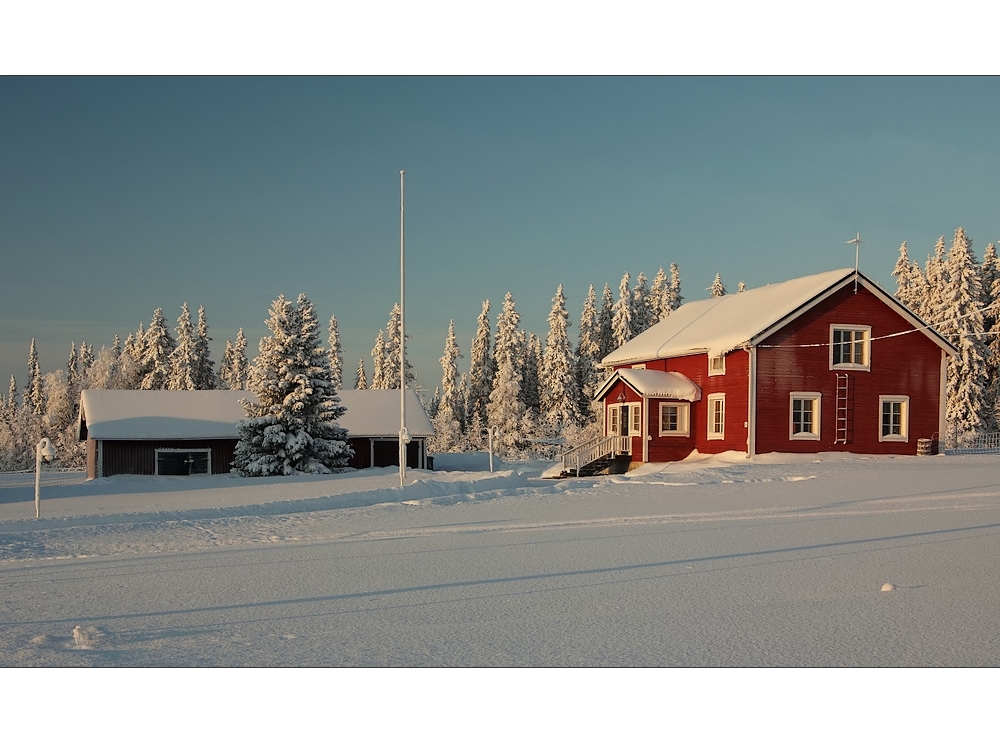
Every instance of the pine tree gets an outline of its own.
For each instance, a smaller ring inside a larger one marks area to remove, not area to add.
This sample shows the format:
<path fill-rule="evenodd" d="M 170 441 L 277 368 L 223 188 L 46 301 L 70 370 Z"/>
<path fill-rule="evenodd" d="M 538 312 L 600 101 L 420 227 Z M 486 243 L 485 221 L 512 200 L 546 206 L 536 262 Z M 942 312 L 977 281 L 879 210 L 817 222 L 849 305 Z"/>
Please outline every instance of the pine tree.
<path fill-rule="evenodd" d="M 215 373 L 215 364 L 210 355 L 210 344 L 211 338 L 208 334 L 208 325 L 204 306 L 199 306 L 195 343 L 196 363 L 194 379 L 196 390 L 213 390 L 219 385 Z"/>
<path fill-rule="evenodd" d="M 70 384 L 75 384 L 78 380 L 80 376 L 79 365 L 79 359 L 76 347 L 75 342 L 71 342 L 71 350 L 67 362 L 67 377 Z"/>
<path fill-rule="evenodd" d="M 669 283 L 667 275 L 662 265 L 655 276 L 650 292 L 650 303 L 652 319 L 652 324 L 659 322 L 665 318 L 671 312 L 669 308 Z"/>
<path fill-rule="evenodd" d="M 726 288 L 721 279 L 721 274 L 717 273 L 711 285 L 707 290 L 710 291 L 710 297 L 718 297 L 725 296 L 727 292 Z"/>
<path fill-rule="evenodd" d="M 576 350 L 576 364 L 577 386 L 580 397 L 579 410 L 582 415 L 589 415 L 593 412 L 591 399 L 603 371 L 599 366 L 600 349 L 601 347 L 595 286 L 590 285 L 581 316 L 578 343 Z"/>
<path fill-rule="evenodd" d="M 542 351 L 541 340 L 537 335 L 532 333 L 527 335 L 523 350 L 522 381 L 522 399 L 528 409 L 536 413 L 540 413 L 541 398 L 540 394 L 541 388 L 540 382 L 541 378 Z"/>
<path fill-rule="evenodd" d="M 495 444 L 500 452 L 511 458 L 516 455 L 527 445 L 522 435 L 524 419 L 527 411 L 523 400 L 522 385 L 523 347 L 519 330 L 520 316 L 517 312 L 512 294 L 507 292 L 497 323 L 497 331 L 494 349 L 494 359 L 497 368 L 487 408 L 487 425 L 500 429 L 500 434 Z"/>
<path fill-rule="evenodd" d="M 580 398 L 568 330 L 570 324 L 562 285 L 559 284 L 548 319 L 549 329 L 542 361 L 540 380 L 540 411 L 542 419 L 550 425 L 560 428 L 564 425 L 579 424 L 582 420 L 579 408 Z"/>
<path fill-rule="evenodd" d="M 439 359 L 442 367 L 442 378 L 440 390 L 435 392 L 436 411 L 433 417 L 434 434 L 432 449 L 436 452 L 447 452 L 459 449 L 462 444 L 462 413 L 463 409 L 459 387 L 459 377 L 457 360 L 462 357 L 456 340 L 454 321 L 450 320 L 443 356 Z"/>
<path fill-rule="evenodd" d="M 741 293 L 745 291 L 746 291 L 746 285 L 744 281 L 740 280 L 738 283 L 737 289 L 737 293 Z"/>
<path fill-rule="evenodd" d="M 373 358 L 373 373 L 370 387 L 373 389 L 389 389 L 390 377 L 387 371 L 387 356 L 386 352 L 387 348 L 384 331 L 380 329 L 376 338 L 371 354 Z"/>
<path fill-rule="evenodd" d="M 600 342 L 600 348 L 597 360 L 599 362 L 616 348 L 613 331 L 614 307 L 614 298 L 610 285 L 606 282 L 603 289 L 601 306 L 598 317 L 598 338 Z"/>
<path fill-rule="evenodd" d="M 89 369 L 93 364 L 95 359 L 92 347 L 85 341 L 81 343 L 79 354 L 79 373 L 81 378 L 85 377 Z"/>
<path fill-rule="evenodd" d="M 946 417 L 949 444 L 960 444 L 971 435 L 987 426 L 985 410 L 986 401 L 987 349 L 983 333 L 984 323 L 981 305 L 983 295 L 978 266 L 971 247 L 971 241 L 960 226 L 955 232 L 953 243 L 942 271 L 946 281 L 941 291 L 940 313 L 937 328 L 958 350 L 958 356 L 950 358 L 948 364 Z"/>
<path fill-rule="evenodd" d="M 30 344 L 28 361 L 29 381 L 24 396 L 23 408 L 29 413 L 39 417 L 45 414 L 45 395 L 43 381 L 40 369 L 35 341 L 33 338 Z"/>
<path fill-rule="evenodd" d="M 400 363 L 406 348 L 401 340 L 402 330 L 402 317 L 400 305 L 396 303 L 392 308 L 386 329 L 384 372 L 385 378 L 385 388 L 397 390 L 400 386 Z M 406 365 L 405 382 L 407 386 L 411 385 L 415 379 L 412 367 L 407 359 Z"/>
<path fill-rule="evenodd" d="M 198 355 L 194 329 L 186 301 L 182 306 L 176 330 L 176 342 L 172 351 L 169 356 L 169 374 L 165 387 L 170 390 L 197 390 L 196 382 L 198 361 Z"/>
<path fill-rule="evenodd" d="M 328 326 L 328 349 L 330 362 L 332 382 L 335 388 L 341 389 L 343 382 L 343 356 L 338 323 L 335 316 L 331 316 Z"/>
<path fill-rule="evenodd" d="M 899 256 L 891 274 L 896 280 L 897 289 L 895 296 L 897 300 L 909 309 L 916 311 L 913 301 L 913 290 L 911 270 L 911 262 L 908 256 L 908 251 L 907 244 L 905 241 L 901 243 L 899 250 Z"/>
<path fill-rule="evenodd" d="M 683 302 L 684 298 L 681 293 L 681 282 L 679 269 L 676 263 L 671 263 L 670 266 L 669 307 L 671 312 L 680 307 Z"/>
<path fill-rule="evenodd" d="M 220 369 L 219 380 L 220 387 L 231 390 L 245 390 L 249 371 L 249 363 L 246 356 L 247 341 L 242 327 L 238 330 L 235 343 L 227 341 L 222 365 Z"/>
<path fill-rule="evenodd" d="M 243 401 L 247 419 L 237 424 L 240 437 L 232 464 L 241 476 L 267 476 L 300 473 L 326 473 L 343 470 L 352 455 L 345 430 L 335 423 L 345 412 L 331 384 L 328 354 L 320 344 L 318 320 L 312 303 L 301 293 L 294 304 L 281 296 L 273 302 L 267 324 L 272 334 L 261 340 L 259 353 L 250 372 L 249 385 L 258 401 Z"/>
<path fill-rule="evenodd" d="M 466 401 L 466 424 L 473 447 L 479 445 L 480 430 L 486 426 L 487 412 L 495 371 L 495 362 L 492 351 L 489 315 L 491 306 L 489 300 L 485 300 L 482 305 L 482 309 L 477 321 L 477 331 L 470 348 L 470 364 L 467 376 Z M 473 433 L 472 426 L 474 421 L 479 427 Z"/>
<path fill-rule="evenodd" d="M 627 271 L 619 284 L 619 296 L 613 309 L 612 324 L 612 333 L 613 349 L 621 346 L 633 337 L 633 321 L 632 298 L 629 286 L 630 282 L 630 275 Z"/>
<path fill-rule="evenodd" d="M 632 311 L 633 315 L 632 328 L 632 337 L 646 330 L 657 321 L 654 314 L 650 291 L 647 278 L 643 271 L 637 275 L 633 291 Z"/>
<path fill-rule="evenodd" d="M 354 388 L 356 390 L 361 390 L 368 389 L 368 385 L 363 358 L 359 360 L 359 362 L 355 377 Z"/>
<path fill-rule="evenodd" d="M 949 282 L 948 273 L 945 262 L 945 241 L 942 235 L 936 243 L 934 255 L 928 257 L 925 267 L 926 291 L 921 309 L 925 321 L 936 326 L 942 319 L 945 314 L 945 302 L 942 291 Z"/>
<path fill-rule="evenodd" d="M 143 390 L 155 390 L 167 388 L 171 373 L 171 366 L 170 357 L 176 345 L 175 340 L 168 330 L 162 308 L 157 308 L 154 312 L 153 317 L 145 334 L 142 357 L 142 369 L 144 373 L 140 387 Z"/>

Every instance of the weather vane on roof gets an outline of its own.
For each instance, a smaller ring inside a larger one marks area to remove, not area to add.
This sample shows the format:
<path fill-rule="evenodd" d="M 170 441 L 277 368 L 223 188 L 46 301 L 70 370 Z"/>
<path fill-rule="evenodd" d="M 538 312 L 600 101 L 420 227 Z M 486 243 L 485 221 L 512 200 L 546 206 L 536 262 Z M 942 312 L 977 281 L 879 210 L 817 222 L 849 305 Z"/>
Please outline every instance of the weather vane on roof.
<path fill-rule="evenodd" d="M 845 244 L 854 244 L 856 251 L 855 279 L 854 290 L 856 294 L 857 292 L 859 265 L 859 257 L 860 245 L 864 242 L 861 238 L 860 232 L 858 232 L 855 238 L 852 239 L 845 242 Z"/>

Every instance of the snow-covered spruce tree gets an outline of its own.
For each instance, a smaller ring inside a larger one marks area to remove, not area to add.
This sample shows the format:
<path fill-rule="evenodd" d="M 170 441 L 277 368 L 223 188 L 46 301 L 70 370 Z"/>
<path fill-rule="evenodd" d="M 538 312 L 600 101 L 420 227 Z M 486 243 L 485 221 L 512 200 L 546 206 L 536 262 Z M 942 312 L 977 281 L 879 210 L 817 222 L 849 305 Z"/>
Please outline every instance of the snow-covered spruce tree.
<path fill-rule="evenodd" d="M 522 398 L 526 407 L 536 415 L 540 414 L 541 399 L 540 390 L 542 355 L 542 347 L 540 338 L 535 333 L 528 333 L 524 341 L 522 375 Z"/>
<path fill-rule="evenodd" d="M 614 307 L 614 297 L 610 286 L 606 281 L 602 293 L 601 307 L 599 311 L 597 336 L 600 343 L 600 349 L 597 359 L 598 363 L 609 353 L 615 349 L 613 329 Z"/>
<path fill-rule="evenodd" d="M 466 427 L 470 444 L 476 448 L 481 447 L 481 434 L 486 425 L 487 411 L 495 373 L 495 363 L 492 350 L 492 337 L 489 317 L 491 305 L 489 300 L 485 300 L 482 305 L 482 309 L 477 321 L 477 331 L 470 348 L 470 363 L 466 381 L 465 403 Z"/>
<path fill-rule="evenodd" d="M 907 243 L 903 241 L 900 246 L 897 261 L 891 274 L 896 280 L 896 291 L 895 296 L 898 301 L 914 312 L 919 312 L 914 304 L 913 299 L 914 294 L 912 272 L 912 265 L 908 255 Z"/>
<path fill-rule="evenodd" d="M 373 358 L 373 370 L 370 388 L 375 389 L 389 389 L 389 377 L 387 370 L 386 341 L 384 331 L 380 329 L 377 335 L 371 354 Z"/>
<path fill-rule="evenodd" d="M 169 356 L 170 369 L 168 378 L 165 387 L 169 390 L 197 390 L 196 380 L 198 361 L 198 356 L 194 330 L 188 306 L 185 301 L 182 306 L 176 330 L 175 346 Z"/>
<path fill-rule="evenodd" d="M 945 303 L 943 295 L 943 290 L 948 281 L 945 252 L 946 244 L 943 235 L 936 242 L 934 254 L 928 257 L 925 266 L 925 277 L 926 283 L 924 300 L 922 306 L 923 317 L 926 322 L 936 326 L 945 314 Z"/>
<path fill-rule="evenodd" d="M 994 429 L 1000 426 L 1000 264 L 994 243 L 989 243 L 984 254 L 982 269 L 983 290 L 984 325 L 987 335 L 987 404 L 990 415 L 990 422 Z M 990 286 L 986 287 L 988 281 Z"/>
<path fill-rule="evenodd" d="M 650 303 L 652 319 L 652 325 L 664 319 L 671 311 L 669 308 L 669 279 L 663 267 L 661 266 L 654 278 L 650 292 Z"/>
<path fill-rule="evenodd" d="M 83 341 L 81 344 L 79 352 L 79 376 L 82 378 L 86 376 L 89 368 L 94 364 L 95 358 L 92 347 L 87 342 Z"/>
<path fill-rule="evenodd" d="M 590 285 L 581 316 L 576 354 L 576 375 L 578 392 L 580 396 L 579 413 L 589 418 L 593 412 L 591 399 L 595 389 L 603 375 L 603 369 L 599 367 L 600 347 L 600 336 L 595 286 Z"/>
<path fill-rule="evenodd" d="M 632 325 L 633 337 L 644 331 L 656 322 L 653 310 L 653 305 L 647 277 L 644 272 L 640 271 L 636 278 L 635 284 L 633 288 L 633 302 L 632 306 L 633 316 Z"/>
<path fill-rule="evenodd" d="M 215 372 L 215 364 L 210 355 L 210 344 L 211 338 L 208 334 L 208 325 L 204 306 L 199 306 L 198 315 L 198 320 L 195 339 L 196 365 L 194 379 L 196 390 L 211 390 L 218 387 L 218 382 Z"/>
<path fill-rule="evenodd" d="M 683 303 L 684 298 L 681 293 L 681 282 L 679 268 L 676 263 L 670 263 L 670 285 L 669 290 L 670 299 L 669 303 L 671 312 L 675 310 Z"/>
<path fill-rule="evenodd" d="M 494 359 L 497 368 L 487 408 L 487 426 L 500 429 L 498 437 L 493 443 L 500 455 L 511 458 L 521 455 L 528 444 L 523 435 L 527 410 L 523 400 L 522 387 L 523 351 L 524 347 L 519 329 L 520 315 L 516 310 L 513 295 L 509 291 L 505 297 L 502 310 L 498 317 L 496 339 L 494 349 Z"/>
<path fill-rule="evenodd" d="M 368 389 L 368 383 L 363 358 L 360 358 L 358 366 L 355 376 L 354 387 L 355 390 L 361 390 Z"/>
<path fill-rule="evenodd" d="M 630 274 L 626 271 L 619 285 L 619 296 L 613 308 L 612 323 L 612 336 L 613 348 L 620 347 L 633 337 L 633 320 L 632 297 L 630 289 Z"/>
<path fill-rule="evenodd" d="M 79 359 L 76 347 L 75 342 L 71 342 L 71 350 L 67 362 L 67 369 L 66 373 L 68 381 L 71 385 L 76 384 L 80 377 L 79 366 Z"/>
<path fill-rule="evenodd" d="M 328 325 L 328 349 L 330 361 L 332 384 L 337 389 L 341 389 L 343 385 L 343 354 L 339 331 L 339 325 L 335 316 L 331 316 Z"/>
<path fill-rule="evenodd" d="M 577 379 L 575 373 L 576 369 L 569 338 L 569 320 L 563 286 L 559 284 L 548 319 L 549 328 L 542 360 L 540 379 L 540 412 L 543 420 L 557 430 L 566 425 L 581 423 L 580 398 Z"/>
<path fill-rule="evenodd" d="M 168 329 L 162 308 L 157 308 L 154 312 L 153 317 L 146 331 L 143 347 L 142 367 L 144 374 L 140 388 L 144 390 L 167 389 L 171 373 L 171 367 L 170 356 L 177 344 Z"/>
<path fill-rule="evenodd" d="M 402 331 L 402 317 L 400 305 L 396 302 L 391 311 L 386 330 L 384 371 L 386 384 L 384 388 L 393 389 L 400 389 L 400 364 L 406 349 L 401 339 Z M 412 366 L 407 359 L 406 364 L 405 383 L 408 387 L 414 382 L 415 378 Z"/>
<path fill-rule="evenodd" d="M 958 350 L 958 356 L 950 358 L 948 362 L 946 419 L 948 433 L 946 437 L 948 444 L 961 444 L 973 434 L 991 426 L 986 404 L 987 374 L 986 363 L 988 350 L 983 334 L 982 291 L 978 265 L 971 247 L 971 241 L 960 226 L 955 232 L 952 246 L 943 267 L 945 283 L 941 291 L 940 316 L 936 327 Z"/>
<path fill-rule="evenodd" d="M 45 412 L 45 397 L 44 386 L 34 338 L 30 342 L 28 363 L 29 381 L 23 396 L 23 407 L 28 413 L 41 417 Z"/>
<path fill-rule="evenodd" d="M 727 291 L 725 286 L 721 279 L 721 274 L 717 273 L 711 285 L 707 289 L 710 293 L 710 297 L 719 297 L 727 295 Z"/>
<path fill-rule="evenodd" d="M 272 334 L 261 339 L 259 353 L 251 369 L 248 386 L 258 401 L 242 401 L 247 418 L 237 424 L 239 438 L 233 464 L 235 471 L 242 476 L 268 476 L 301 473 L 329 473 L 342 470 L 353 454 L 348 444 L 346 431 L 335 423 L 345 412 L 330 381 L 329 355 L 320 344 L 318 319 L 312 304 L 304 294 L 300 294 L 295 304 L 281 296 L 272 303 L 267 325 Z"/>
<path fill-rule="evenodd" d="M 431 442 L 431 451 L 441 453 L 459 450 L 463 442 L 462 431 L 463 406 L 459 389 L 459 376 L 457 360 L 462 357 L 456 340 L 454 321 L 450 320 L 443 356 L 439 359 L 442 367 L 442 378 L 440 390 L 436 392 L 436 412 L 433 418 L 434 436 Z"/>
<path fill-rule="evenodd" d="M 737 289 L 737 293 L 741 293 L 745 291 L 746 291 L 746 285 L 744 281 L 740 280 L 738 283 Z"/>
<path fill-rule="evenodd" d="M 235 343 L 227 341 L 224 355 L 218 378 L 219 387 L 230 390 L 245 390 L 249 372 L 249 364 L 246 354 L 247 341 L 242 327 L 238 329 Z"/>

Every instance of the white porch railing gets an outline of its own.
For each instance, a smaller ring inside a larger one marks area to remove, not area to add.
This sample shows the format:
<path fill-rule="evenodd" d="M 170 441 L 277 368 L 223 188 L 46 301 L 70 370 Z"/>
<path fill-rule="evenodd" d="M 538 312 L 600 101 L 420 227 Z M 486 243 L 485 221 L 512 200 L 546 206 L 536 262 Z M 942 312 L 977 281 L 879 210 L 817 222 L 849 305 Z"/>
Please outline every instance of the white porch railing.
<path fill-rule="evenodd" d="M 597 438 L 561 454 L 562 464 L 562 471 L 567 474 L 572 473 L 578 475 L 581 468 L 605 456 L 629 454 L 631 449 L 631 437 L 613 435 Z"/>

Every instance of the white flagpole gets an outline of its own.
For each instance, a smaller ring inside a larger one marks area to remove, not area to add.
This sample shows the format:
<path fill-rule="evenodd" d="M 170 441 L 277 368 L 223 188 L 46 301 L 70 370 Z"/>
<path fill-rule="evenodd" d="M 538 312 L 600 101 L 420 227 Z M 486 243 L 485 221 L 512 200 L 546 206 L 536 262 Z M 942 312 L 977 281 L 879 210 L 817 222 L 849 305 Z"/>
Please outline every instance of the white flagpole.
<path fill-rule="evenodd" d="M 399 445 L 399 469 L 400 487 L 403 487 L 405 482 L 408 435 L 405 416 L 406 369 L 405 304 L 405 220 L 404 183 L 405 171 L 400 169 L 400 338 L 400 422 Z"/>

